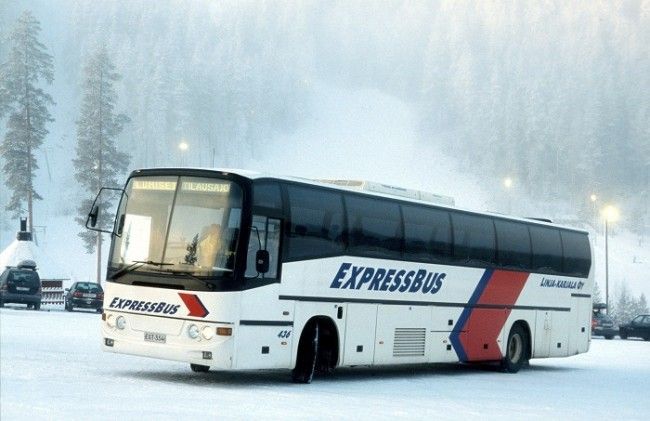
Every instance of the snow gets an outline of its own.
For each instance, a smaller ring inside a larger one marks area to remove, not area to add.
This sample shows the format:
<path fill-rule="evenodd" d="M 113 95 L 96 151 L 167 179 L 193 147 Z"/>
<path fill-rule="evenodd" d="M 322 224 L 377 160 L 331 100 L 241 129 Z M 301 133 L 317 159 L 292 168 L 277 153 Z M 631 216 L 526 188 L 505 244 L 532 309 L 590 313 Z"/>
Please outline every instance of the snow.
<path fill-rule="evenodd" d="M 650 411 L 650 402 L 647 398 L 647 380 L 650 376 L 650 343 L 637 340 L 613 340 L 593 339 L 590 352 L 569 358 L 533 360 L 530 368 L 515 374 L 503 374 L 492 367 L 449 364 L 408 367 L 340 369 L 327 378 L 318 378 L 310 385 L 290 384 L 288 371 L 212 372 L 205 374 L 193 373 L 186 364 L 101 352 L 100 347 L 99 315 L 90 312 L 28 311 L 17 307 L 0 309 L 0 418 L 4 421 L 19 419 L 326 419 L 348 418 L 365 419 L 645 419 Z"/>
<path fill-rule="evenodd" d="M 32 241 L 20 241 L 16 239 L 5 249 L 0 254 L 0 271 L 9 266 L 17 266 L 22 260 L 31 260 L 37 262 L 40 279 L 60 279 L 66 277 L 64 271 L 57 265 Z"/>

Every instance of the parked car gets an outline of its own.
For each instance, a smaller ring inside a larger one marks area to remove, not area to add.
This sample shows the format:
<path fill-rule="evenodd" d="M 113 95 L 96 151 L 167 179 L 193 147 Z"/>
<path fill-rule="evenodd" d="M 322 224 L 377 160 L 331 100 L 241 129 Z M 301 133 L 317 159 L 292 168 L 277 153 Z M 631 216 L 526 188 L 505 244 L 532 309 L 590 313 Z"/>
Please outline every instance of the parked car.
<path fill-rule="evenodd" d="M 72 311 L 77 308 L 93 309 L 100 313 L 102 312 L 104 293 L 102 288 L 98 283 L 86 282 L 75 282 L 71 288 L 65 290 L 64 305 L 66 311 Z"/>
<path fill-rule="evenodd" d="M 39 310 L 41 306 L 42 290 L 41 281 L 36 269 L 36 265 L 34 261 L 30 260 L 23 260 L 15 267 L 7 267 L 0 276 L 0 307 L 7 303 L 11 303 L 26 304 L 28 308 Z"/>
<path fill-rule="evenodd" d="M 643 314 L 635 317 L 630 323 L 624 324 L 620 326 L 620 334 L 621 339 L 626 339 L 629 337 L 633 337 L 642 338 L 648 342 L 650 339 L 650 314 Z"/>
<path fill-rule="evenodd" d="M 609 340 L 613 339 L 619 332 L 618 327 L 613 319 L 609 315 L 599 312 L 595 312 L 592 319 L 592 336 L 602 336 Z"/>

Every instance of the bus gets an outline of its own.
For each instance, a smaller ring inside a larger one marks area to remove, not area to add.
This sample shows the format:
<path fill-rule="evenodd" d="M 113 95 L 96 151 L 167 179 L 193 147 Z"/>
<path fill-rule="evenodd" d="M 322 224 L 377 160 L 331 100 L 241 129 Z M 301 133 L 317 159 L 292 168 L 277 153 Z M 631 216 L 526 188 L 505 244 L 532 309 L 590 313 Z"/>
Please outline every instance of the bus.
<path fill-rule="evenodd" d="M 190 363 L 192 371 L 266 369 L 289 369 L 295 382 L 310 383 L 315 373 L 323 375 L 338 367 L 439 363 L 444 362 L 496 362 L 504 372 L 516 372 L 532 358 L 565 357 L 589 351 L 593 278 L 592 255 L 588 232 L 543 221 L 460 209 L 454 206 L 326 182 L 290 177 L 277 177 L 240 170 L 156 168 L 132 171 L 123 189 L 101 189 L 89 214 L 87 227 L 111 233 L 101 329 L 104 351 Z M 107 219 L 105 194 L 121 195 L 112 227 L 98 227 L 97 220 Z"/>

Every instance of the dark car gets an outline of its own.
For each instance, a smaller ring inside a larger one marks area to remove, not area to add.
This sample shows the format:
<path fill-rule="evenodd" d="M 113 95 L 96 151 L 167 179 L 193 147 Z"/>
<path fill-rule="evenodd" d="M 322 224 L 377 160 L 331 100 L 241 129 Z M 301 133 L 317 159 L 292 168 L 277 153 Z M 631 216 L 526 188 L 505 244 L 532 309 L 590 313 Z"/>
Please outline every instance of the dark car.
<path fill-rule="evenodd" d="M 64 300 L 65 311 L 73 311 L 74 308 L 78 308 L 93 309 L 100 313 L 102 312 L 102 308 L 104 295 L 102 287 L 98 283 L 86 282 L 75 282 L 70 289 L 66 289 Z"/>
<path fill-rule="evenodd" d="M 622 339 L 626 339 L 629 337 L 633 337 L 642 338 L 648 342 L 650 339 L 650 314 L 645 314 L 636 316 L 630 323 L 621 325 L 619 334 Z"/>
<path fill-rule="evenodd" d="M 36 264 L 30 260 L 21 261 L 16 267 L 7 267 L 0 277 L 0 307 L 7 303 L 27 304 L 27 308 L 32 308 L 39 310 L 41 306 L 42 290 L 40 278 L 36 270 Z"/>
<path fill-rule="evenodd" d="M 592 321 L 592 336 L 602 336 L 609 340 L 613 339 L 619 332 L 618 328 L 616 324 L 612 318 L 606 314 L 600 312 L 596 312 L 593 316 Z"/>

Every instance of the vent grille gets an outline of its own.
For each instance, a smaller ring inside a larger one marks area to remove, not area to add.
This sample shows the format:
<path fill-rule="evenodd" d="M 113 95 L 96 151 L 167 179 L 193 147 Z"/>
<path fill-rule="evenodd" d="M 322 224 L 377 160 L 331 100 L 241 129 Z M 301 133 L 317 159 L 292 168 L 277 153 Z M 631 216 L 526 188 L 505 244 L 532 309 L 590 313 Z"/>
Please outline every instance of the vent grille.
<path fill-rule="evenodd" d="M 426 328 L 396 328 L 395 333 L 393 355 L 395 357 L 425 356 Z"/>

